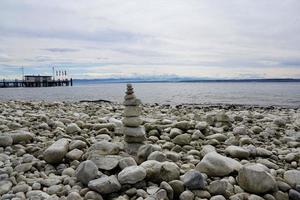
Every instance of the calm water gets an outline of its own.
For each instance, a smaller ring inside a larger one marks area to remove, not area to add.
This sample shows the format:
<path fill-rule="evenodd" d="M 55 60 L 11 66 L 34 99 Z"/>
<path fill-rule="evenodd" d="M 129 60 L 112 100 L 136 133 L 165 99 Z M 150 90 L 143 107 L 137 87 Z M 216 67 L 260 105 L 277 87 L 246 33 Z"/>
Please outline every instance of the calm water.
<path fill-rule="evenodd" d="M 300 106 L 300 82 L 291 83 L 287 82 L 281 83 L 258 83 L 249 82 L 247 83 L 229 83 L 205 82 L 203 83 L 137 83 L 133 84 L 137 97 L 139 98 L 145 103 L 179 104 L 184 103 L 209 104 L 217 104 L 221 103 L 228 104 L 250 104 L 267 106 L 270 105 L 277 105 Z M 71 87 L 41 88 L 0 88 L 0 100 L 35 100 L 58 101 L 100 100 L 99 99 L 109 100 L 122 103 L 126 85 L 125 83 L 113 83 L 109 84 L 105 83 L 105 84 L 78 85 Z"/>

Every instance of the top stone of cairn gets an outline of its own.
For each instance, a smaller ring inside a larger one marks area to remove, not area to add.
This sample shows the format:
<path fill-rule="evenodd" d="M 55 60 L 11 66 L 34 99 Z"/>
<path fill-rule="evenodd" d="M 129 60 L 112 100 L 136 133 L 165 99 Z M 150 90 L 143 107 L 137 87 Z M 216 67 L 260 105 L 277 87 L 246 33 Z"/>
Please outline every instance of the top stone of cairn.
<path fill-rule="evenodd" d="M 132 84 L 127 84 L 127 89 L 126 94 L 124 98 L 125 99 L 124 104 L 126 106 L 137 106 L 141 104 L 140 100 L 135 97 L 133 89 Z"/>

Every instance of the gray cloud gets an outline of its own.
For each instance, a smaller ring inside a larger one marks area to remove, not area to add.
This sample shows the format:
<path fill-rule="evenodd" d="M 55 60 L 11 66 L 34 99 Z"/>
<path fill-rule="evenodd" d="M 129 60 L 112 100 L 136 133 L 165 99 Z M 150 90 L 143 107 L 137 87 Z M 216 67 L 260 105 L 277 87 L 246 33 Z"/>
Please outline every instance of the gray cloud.
<path fill-rule="evenodd" d="M 86 2 L 76 2 L 69 0 L 62 1 L 56 0 L 44 2 L 37 0 L 20 1 L 14 0 L 0 0 L 0 39 L 1 43 L 0 60 L 0 71 L 4 65 L 18 66 L 22 65 L 30 67 L 40 72 L 55 64 L 76 68 L 76 76 L 80 76 L 79 70 L 92 76 L 101 76 L 101 70 L 106 69 L 105 74 L 122 74 L 126 77 L 127 73 L 143 75 L 174 73 L 179 76 L 217 76 L 232 77 L 241 76 L 270 77 L 274 76 L 293 77 L 300 73 L 300 17 L 299 13 L 300 5 L 299 0 L 275 0 L 271 1 L 263 0 L 224 1 L 218 0 L 158 0 L 151 2 L 144 0 L 135 1 L 107 0 L 93 0 Z"/>
<path fill-rule="evenodd" d="M 47 48 L 45 49 L 41 49 L 43 50 L 53 52 L 57 52 L 61 53 L 66 52 L 74 52 L 79 51 L 79 49 L 65 48 Z"/>

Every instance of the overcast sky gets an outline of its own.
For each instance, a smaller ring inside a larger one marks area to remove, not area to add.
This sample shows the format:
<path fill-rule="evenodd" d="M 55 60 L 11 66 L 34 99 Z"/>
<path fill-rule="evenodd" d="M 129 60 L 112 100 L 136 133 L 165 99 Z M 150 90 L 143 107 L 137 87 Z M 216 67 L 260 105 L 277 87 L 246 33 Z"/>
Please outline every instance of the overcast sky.
<path fill-rule="evenodd" d="M 158 75 L 163 76 L 203 77 L 220 78 L 270 78 L 279 77 L 300 78 L 300 0 L 146 0 L 90 0 L 86 1 L 68 0 L 53 0 L 49 1 L 33 0 L 0 0 L 0 77 L 21 77 L 20 67 L 24 65 L 25 73 L 46 74 L 52 74 L 51 66 L 57 69 L 67 69 L 74 78 L 98 78 L 148 76 Z"/>

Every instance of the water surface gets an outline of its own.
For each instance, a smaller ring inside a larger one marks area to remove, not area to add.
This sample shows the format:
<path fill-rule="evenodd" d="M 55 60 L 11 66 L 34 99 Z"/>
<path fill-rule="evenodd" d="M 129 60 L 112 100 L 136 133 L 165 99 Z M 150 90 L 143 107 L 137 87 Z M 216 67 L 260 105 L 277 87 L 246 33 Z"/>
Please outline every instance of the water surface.
<path fill-rule="evenodd" d="M 248 82 L 244 83 L 236 82 L 200 82 L 198 83 L 133 83 L 137 97 L 145 103 L 176 104 L 189 104 L 193 103 L 198 104 L 241 104 L 266 106 L 273 105 L 300 106 L 300 82 L 269 82 L 265 83 L 259 82 Z M 122 102 L 126 86 L 126 83 L 100 83 L 98 84 L 88 84 L 76 85 L 72 87 L 30 88 L 0 88 L 0 100 L 28 100 L 63 101 L 98 100 L 100 99 L 118 102 Z"/>

